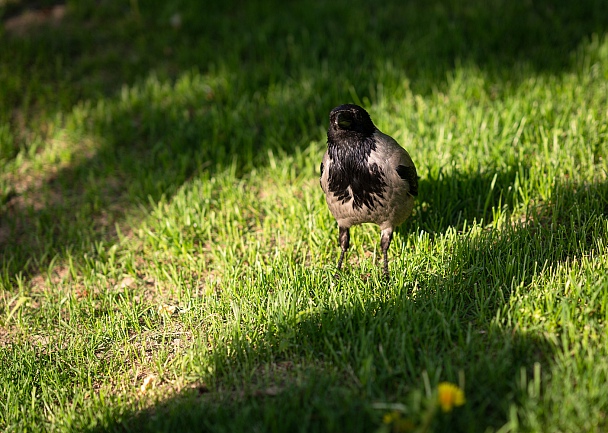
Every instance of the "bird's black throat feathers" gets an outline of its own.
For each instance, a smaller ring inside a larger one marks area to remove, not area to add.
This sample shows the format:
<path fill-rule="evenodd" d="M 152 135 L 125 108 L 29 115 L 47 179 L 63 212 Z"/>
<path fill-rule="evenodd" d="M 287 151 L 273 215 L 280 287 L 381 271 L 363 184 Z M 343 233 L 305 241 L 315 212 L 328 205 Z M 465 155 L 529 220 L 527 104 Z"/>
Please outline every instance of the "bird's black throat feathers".
<path fill-rule="evenodd" d="M 376 203 L 384 198 L 384 191 L 386 184 L 382 170 L 376 163 L 369 163 L 369 158 L 372 151 L 376 149 L 376 143 L 373 136 L 365 137 L 359 133 L 354 133 L 351 130 L 351 134 L 342 134 L 337 140 L 333 140 L 332 134 L 328 133 L 328 155 L 332 162 L 328 175 L 328 189 L 336 198 L 344 203 L 352 199 L 352 205 L 355 210 L 366 206 L 370 209 L 374 208 Z"/>

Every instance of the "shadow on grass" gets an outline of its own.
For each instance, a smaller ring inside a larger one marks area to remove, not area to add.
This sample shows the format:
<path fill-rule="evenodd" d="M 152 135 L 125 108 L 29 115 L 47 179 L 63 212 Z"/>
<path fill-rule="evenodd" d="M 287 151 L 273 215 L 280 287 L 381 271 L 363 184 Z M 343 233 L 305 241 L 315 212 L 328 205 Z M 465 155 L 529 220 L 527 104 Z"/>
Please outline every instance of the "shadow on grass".
<path fill-rule="evenodd" d="M 485 168 L 474 173 L 463 173 L 455 171 L 447 174 L 441 172 L 434 176 L 430 175 L 426 178 L 420 181 L 419 205 L 414 216 L 396 230 L 406 236 L 413 231 L 424 231 L 432 235 L 444 233 L 448 228 L 461 231 L 473 223 L 486 224 L 494 220 L 493 212 L 505 211 L 510 215 L 518 206 L 518 197 L 516 189 L 520 178 L 526 178 L 527 168 L 520 162 L 518 166 L 505 169 L 497 169 Z"/>
<path fill-rule="evenodd" d="M 431 385 L 443 380 L 457 382 L 461 371 L 466 379 L 467 404 L 450 416 L 438 414 L 435 431 L 485 431 L 489 428 L 499 428 L 510 420 L 512 406 L 525 407 L 527 399 L 540 397 L 529 386 L 535 376 L 535 364 L 540 367 L 540 383 L 551 379 L 551 367 L 560 350 L 558 329 L 552 334 L 520 329 L 510 310 L 510 297 L 528 290 L 532 282 L 564 263 L 600 252 L 596 239 L 607 237 L 605 219 L 608 214 L 608 183 L 582 185 L 556 184 L 552 202 L 535 209 L 527 220 L 499 231 L 489 230 L 459 240 L 450 260 L 434 274 L 413 269 L 405 286 L 379 286 L 372 282 L 350 281 L 317 289 L 360 292 L 340 308 L 287 312 L 268 323 L 268 332 L 252 341 L 245 335 L 236 336 L 229 345 L 217 347 L 212 356 L 214 374 L 207 377 L 208 385 L 190 388 L 144 411 L 135 413 L 106 413 L 96 431 L 373 431 L 381 422 L 382 413 L 372 408 L 375 402 L 400 402 L 410 391 L 424 389 L 423 372 L 427 372 Z M 296 304 L 299 297 L 307 298 L 303 306 L 314 304 L 315 290 L 303 277 L 309 270 L 299 268 L 293 276 L 277 270 L 259 277 L 261 284 L 279 288 L 287 284 Z"/>
<path fill-rule="evenodd" d="M 68 14 L 59 26 L 27 28 L 24 35 L 1 34 L 6 49 L 19 54 L 11 63 L 17 80 L 8 80 L 3 90 L 0 119 L 9 124 L 14 136 L 13 148 L 2 150 L 11 158 L 19 148 L 32 148 L 32 130 L 49 135 L 48 126 L 27 125 L 42 113 L 44 119 L 64 118 L 60 127 L 68 131 L 57 140 L 92 141 L 59 167 L 32 177 L 14 179 L 13 189 L 3 192 L 0 210 L 0 260 L 10 280 L 21 271 L 27 275 L 44 269 L 56 256 L 94 254 L 96 243 L 116 240 L 115 225 L 140 206 L 147 207 L 172 194 L 190 177 L 229 167 L 238 154 L 238 173 L 245 173 L 251 166 L 263 164 L 268 150 L 290 152 L 322 138 L 327 113 L 332 106 L 357 98 L 372 103 L 381 97 L 377 86 L 389 80 L 410 81 L 413 93 L 426 94 L 444 85 L 446 77 L 458 62 L 475 65 L 505 88 L 532 73 L 557 73 L 572 67 L 573 53 L 594 34 L 602 35 L 608 27 L 608 4 L 600 0 L 573 3 L 488 1 L 466 2 L 448 1 L 311 3 L 306 1 L 278 2 L 198 2 L 184 1 L 143 5 L 87 2 L 68 2 Z M 29 2 L 11 3 L 10 18 Z"/>

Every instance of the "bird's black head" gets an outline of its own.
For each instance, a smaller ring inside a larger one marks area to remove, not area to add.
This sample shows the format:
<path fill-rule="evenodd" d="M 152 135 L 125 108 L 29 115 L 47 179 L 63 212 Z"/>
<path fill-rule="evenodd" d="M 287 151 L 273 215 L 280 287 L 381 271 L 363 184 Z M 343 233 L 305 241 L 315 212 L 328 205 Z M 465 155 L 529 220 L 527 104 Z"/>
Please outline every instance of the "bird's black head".
<path fill-rule="evenodd" d="M 330 124 L 328 130 L 328 140 L 332 142 L 336 142 L 342 139 L 347 139 L 351 138 L 360 139 L 368 138 L 372 136 L 376 128 L 366 110 L 359 106 L 354 104 L 345 104 L 335 107 L 330 113 Z"/>

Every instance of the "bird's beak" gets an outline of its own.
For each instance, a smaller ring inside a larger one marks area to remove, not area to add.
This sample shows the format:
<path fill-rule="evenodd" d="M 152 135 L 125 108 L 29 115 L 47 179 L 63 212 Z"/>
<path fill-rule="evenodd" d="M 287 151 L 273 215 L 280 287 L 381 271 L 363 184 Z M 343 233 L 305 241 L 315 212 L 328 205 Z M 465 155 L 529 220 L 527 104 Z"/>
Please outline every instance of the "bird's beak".
<path fill-rule="evenodd" d="M 347 129 L 351 124 L 351 120 L 349 117 L 342 113 L 338 113 L 337 118 L 337 123 L 340 128 L 342 128 Z"/>

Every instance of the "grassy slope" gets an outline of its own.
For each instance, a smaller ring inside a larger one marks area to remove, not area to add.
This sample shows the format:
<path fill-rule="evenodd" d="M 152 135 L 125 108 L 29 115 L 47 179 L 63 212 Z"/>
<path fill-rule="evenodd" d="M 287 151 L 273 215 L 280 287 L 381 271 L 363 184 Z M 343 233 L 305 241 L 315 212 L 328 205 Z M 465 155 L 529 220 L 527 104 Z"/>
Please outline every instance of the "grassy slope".
<path fill-rule="evenodd" d="M 608 426 L 607 356 L 608 256 L 607 116 L 608 112 L 608 12 L 602 1 L 558 7 L 546 2 L 519 5 L 497 1 L 382 3 L 381 7 L 353 1 L 319 5 L 305 1 L 209 4 L 204 10 L 186 1 L 120 5 L 71 2 L 59 27 L 27 27 L 22 35 L 0 33 L 0 314 L 0 427 L 9 430 L 46 429 L 62 431 L 209 429 L 215 431 L 371 431 L 382 424 L 377 403 L 404 402 L 416 417 L 415 396 L 443 380 L 464 381 L 468 404 L 449 415 L 436 416 L 436 430 L 604 431 Z M 391 249 L 392 285 L 380 283 L 377 227 L 356 228 L 348 266 L 339 282 L 330 278 L 337 255 L 337 232 L 318 186 L 318 164 L 324 148 L 326 117 L 331 106 L 352 101 L 366 105 L 379 127 L 405 145 L 417 164 L 422 181 L 415 214 L 400 230 Z M 139 388 L 147 376 L 155 378 L 143 394 Z M 4 10 L 8 19 L 20 10 L 12 4 Z M 182 25 L 169 24 L 177 12 Z"/>

